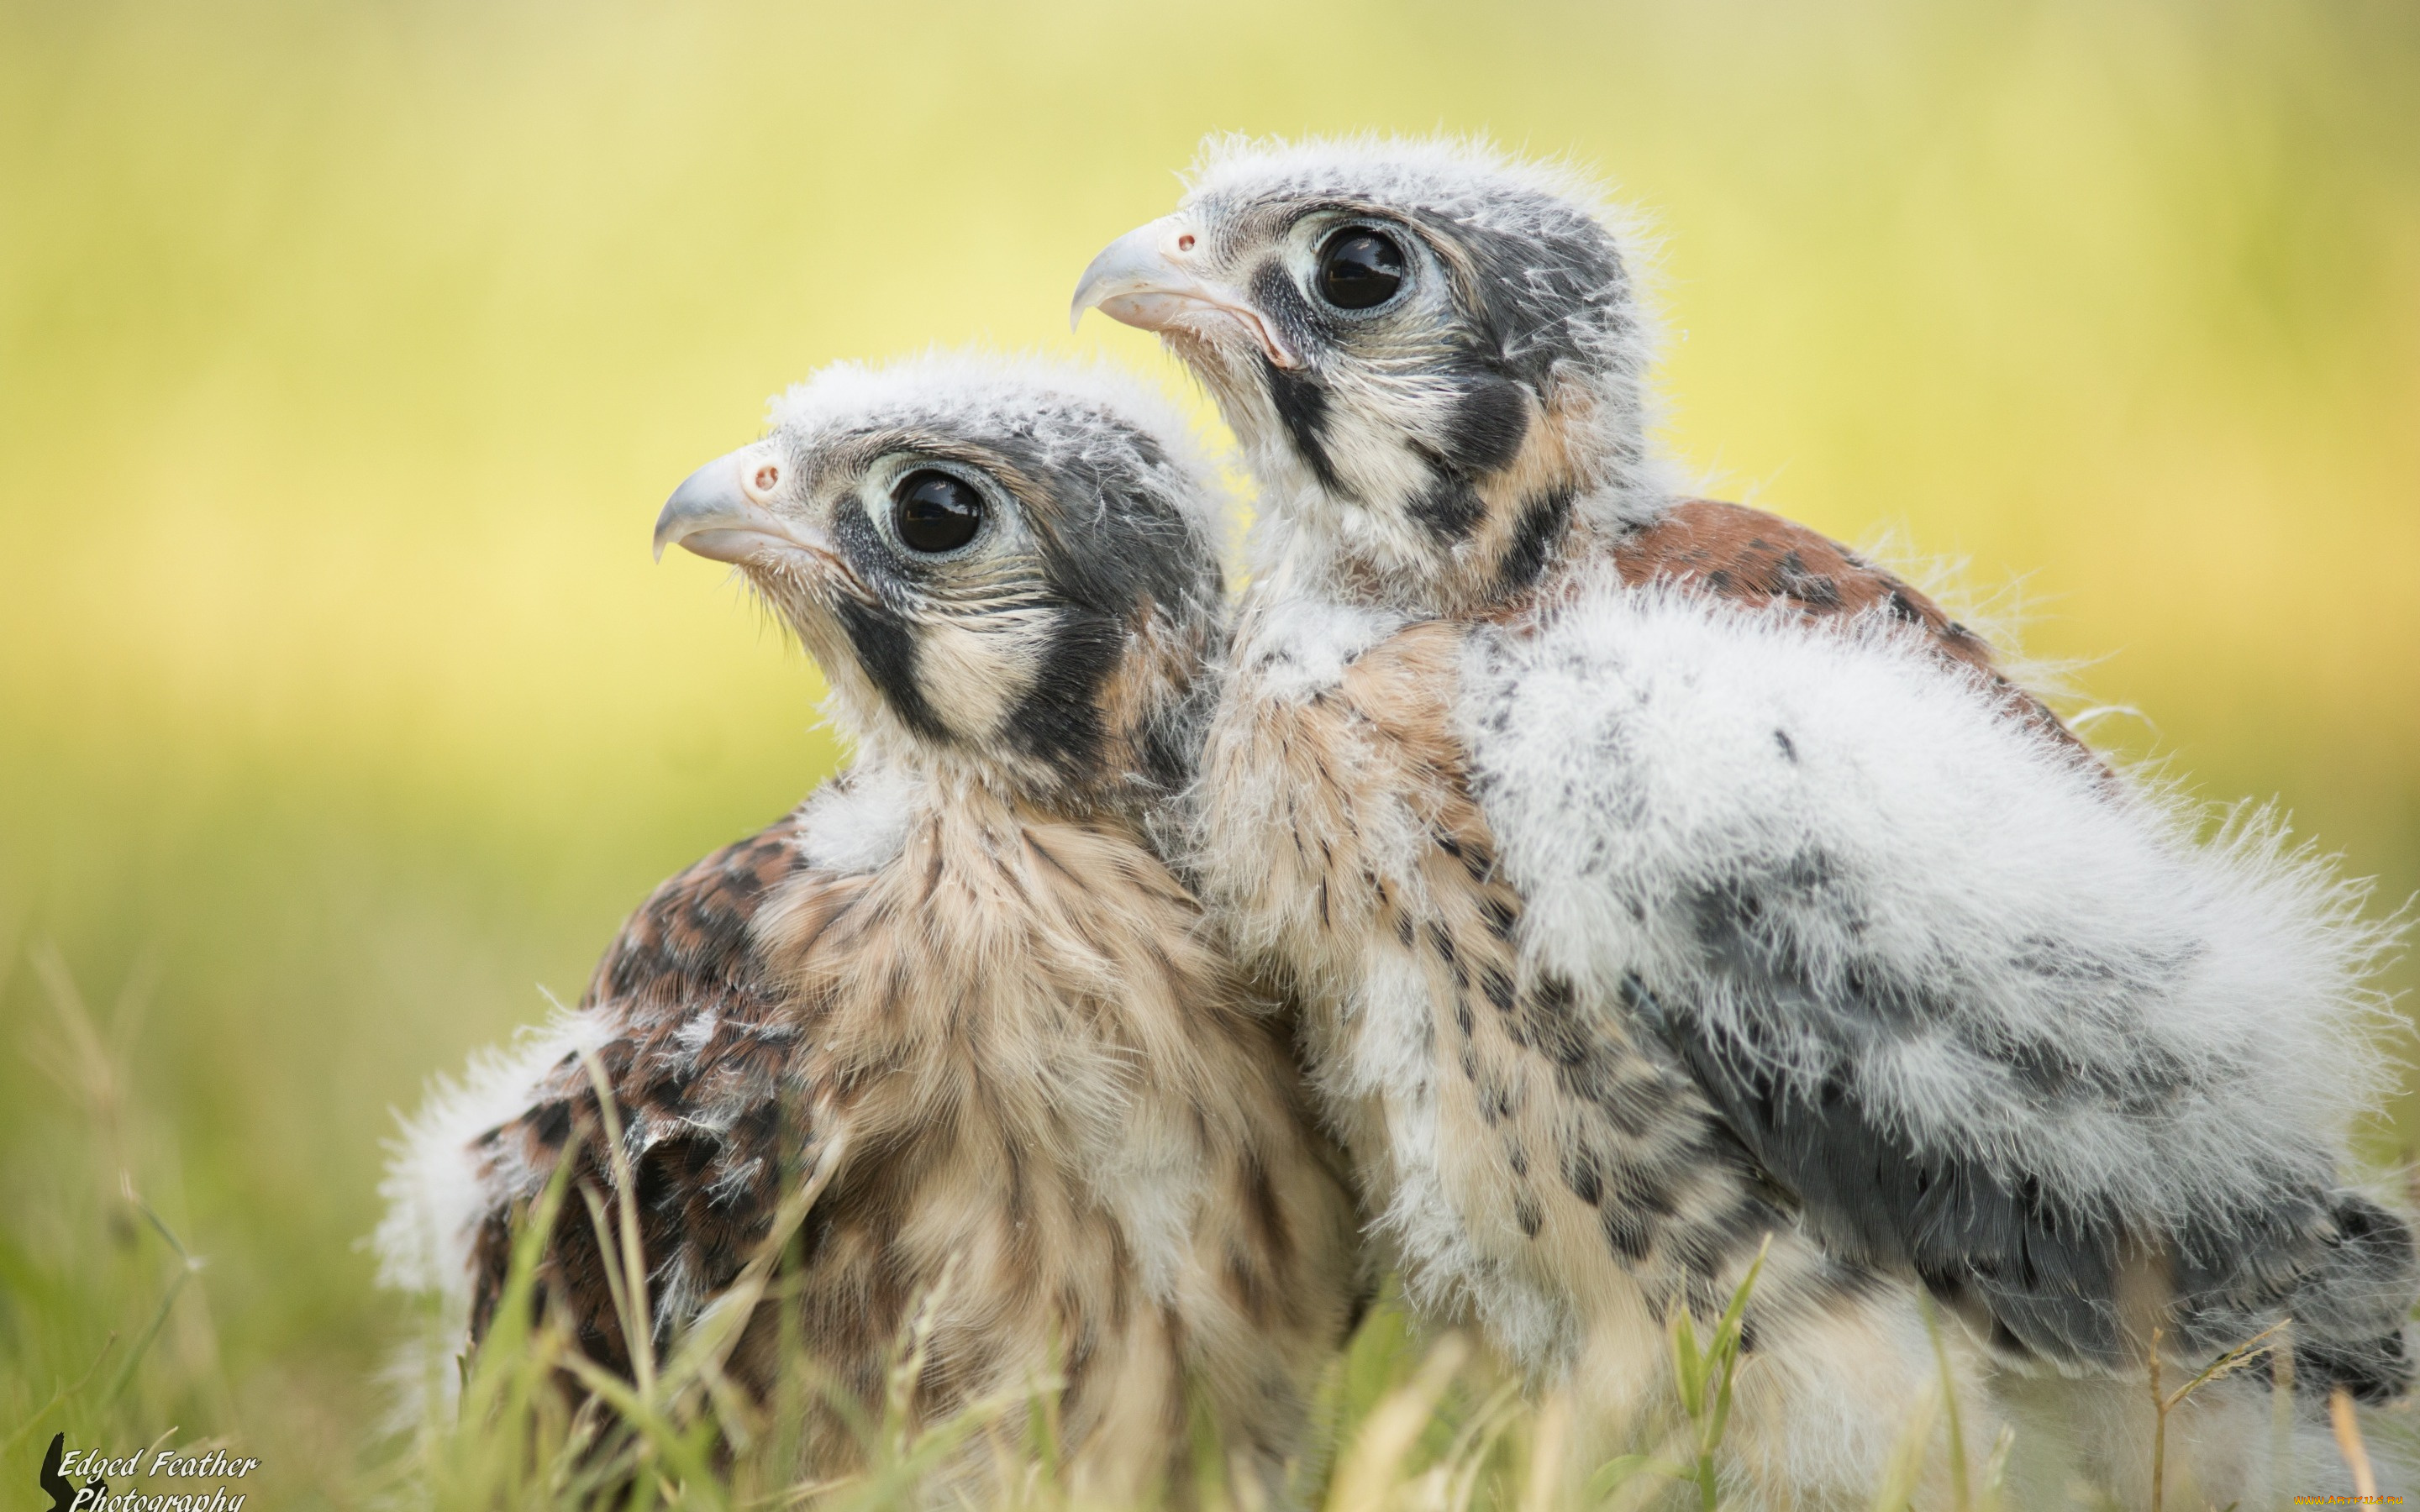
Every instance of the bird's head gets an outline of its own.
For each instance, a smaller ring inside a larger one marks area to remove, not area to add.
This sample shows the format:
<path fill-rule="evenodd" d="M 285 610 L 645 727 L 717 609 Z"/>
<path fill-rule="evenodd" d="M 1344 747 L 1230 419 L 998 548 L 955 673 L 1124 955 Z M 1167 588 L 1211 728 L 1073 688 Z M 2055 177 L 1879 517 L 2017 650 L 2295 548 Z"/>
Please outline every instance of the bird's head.
<path fill-rule="evenodd" d="M 1140 388 L 1090 370 L 966 356 L 934 356 L 878 368 L 837 363 L 774 401 L 772 433 L 696 471 L 662 507 L 654 540 L 735 565 L 824 669 L 837 716 L 872 757 L 972 776 L 998 790 L 1060 806 L 1116 805 L 1172 790 L 1186 779 L 1206 685 L 1201 670 L 1220 646 L 1223 587 L 1212 501 L 1182 418 Z"/>
<path fill-rule="evenodd" d="M 1241 441 L 1263 487 L 1260 510 L 1282 537 L 1281 556 L 1323 571 L 1342 592 L 1434 609 L 1466 607 L 1515 593 L 1542 571 L 1575 514 L 1609 524 L 1652 514 L 1657 501 L 1645 442 L 1648 332 L 1620 237 L 1585 181 L 1562 170 L 1509 160 L 1481 146 L 1448 141 L 1213 145 L 1176 212 L 1116 240 L 1086 270 L 1073 303 L 1159 333 L 1205 384 Z"/>

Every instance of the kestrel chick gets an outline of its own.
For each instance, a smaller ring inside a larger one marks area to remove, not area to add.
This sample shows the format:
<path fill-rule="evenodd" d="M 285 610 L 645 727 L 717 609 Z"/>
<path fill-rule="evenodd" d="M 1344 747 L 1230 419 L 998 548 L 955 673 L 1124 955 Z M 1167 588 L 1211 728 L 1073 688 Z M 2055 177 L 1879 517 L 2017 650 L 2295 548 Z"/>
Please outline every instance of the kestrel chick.
<path fill-rule="evenodd" d="M 1611 1411 L 1656 1412 L 1673 1309 L 1716 1310 L 1769 1244 L 1750 1308 L 1734 1473 L 1767 1505 L 1864 1495 L 1938 1375 L 1918 1301 L 1940 1303 L 1970 1374 L 2137 1380 L 2151 1342 L 2189 1367 L 2290 1316 L 2302 1384 L 2380 1400 L 2407 1387 L 2404 1318 L 2418 1290 L 2405 1223 L 2341 1184 L 2344 1125 L 2381 1088 L 2365 974 L 2386 932 L 2360 923 L 2356 892 L 2256 825 L 2203 844 L 2192 813 L 2110 773 L 1923 594 L 1808 530 L 1737 506 L 1674 498 L 1646 441 L 1648 334 L 1616 231 L 1577 178 L 1455 144 L 1237 146 L 1214 154 L 1176 212 L 1113 243 L 1085 274 L 1076 302 L 1160 333 L 1217 397 L 1262 486 L 1253 572 L 1203 762 L 1202 878 L 1239 942 L 1302 995 L 1311 1070 L 1421 1307 L 1477 1318 L 1508 1352 Z"/>
<path fill-rule="evenodd" d="M 1092 372 L 945 356 L 877 369 L 840 364 L 778 399 L 772 434 L 698 471 L 663 507 L 655 540 L 735 564 L 822 667 L 858 760 L 787 817 L 671 879 L 638 910 L 604 958 L 578 1011 L 421 1119 L 391 1184 L 390 1273 L 455 1293 L 473 1342 L 489 1326 L 516 1233 L 568 1147 L 581 1182 L 616 1202 L 598 1105 L 578 1051 L 595 1052 L 623 1121 L 659 1353 L 735 1281 L 787 1196 L 815 1194 L 787 1254 L 794 1337 L 814 1368 L 879 1416 L 885 1363 L 921 1298 L 939 1299 L 914 1412 L 923 1422 L 1060 1373 L 1057 1416 L 1078 1495 L 1119 1502 L 1149 1495 L 1191 1463 L 1187 1396 L 1205 1404 L 1236 1464 L 1274 1494 L 1305 1417 L 1307 1383 L 1341 1335 L 1357 1282 L 1351 1200 L 1298 1093 L 1288 1033 L 1205 940 L 1196 902 L 1161 853 L 1162 811 L 1193 770 L 1224 610 L 1211 506 L 1181 418 Z M 620 1372 L 632 1366 L 587 1214 L 576 1200 L 546 1243 L 537 1304 L 593 1360 Z M 762 1398 L 785 1365 L 777 1304 L 764 1304 L 746 1326 L 731 1371 Z M 819 1412 L 809 1434 L 813 1473 L 845 1471 L 856 1448 L 839 1415 Z M 936 1500 L 980 1488 L 994 1457 L 978 1442 L 929 1490 Z"/>

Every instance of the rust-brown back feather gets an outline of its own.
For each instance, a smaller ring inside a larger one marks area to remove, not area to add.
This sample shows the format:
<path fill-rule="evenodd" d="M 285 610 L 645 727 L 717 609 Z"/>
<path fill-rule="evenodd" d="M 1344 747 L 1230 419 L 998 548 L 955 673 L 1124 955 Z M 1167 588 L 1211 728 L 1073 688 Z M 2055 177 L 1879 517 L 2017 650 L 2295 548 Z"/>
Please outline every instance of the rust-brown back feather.
<path fill-rule="evenodd" d="M 749 933 L 767 891 L 803 869 L 794 818 L 786 819 L 715 853 L 665 882 L 636 910 L 600 961 L 581 1007 L 611 1005 L 621 1028 L 595 1052 L 625 1128 L 682 1130 L 649 1145 L 632 1161 L 644 1253 L 651 1265 L 677 1262 L 708 1293 L 730 1283 L 768 1228 L 785 1155 L 795 1158 L 803 1132 L 785 1126 L 777 1088 L 799 1026 L 785 1014 Z M 490 1209 L 474 1241 L 472 1337 L 484 1338 L 507 1277 L 513 1229 L 567 1147 L 577 1145 L 571 1184 L 605 1194 L 613 1189 L 597 1098 L 583 1067 L 568 1056 L 550 1072 L 527 1111 L 482 1135 L 476 1154 L 490 1181 L 510 1170 L 521 1201 Z M 541 1317 L 556 1317 L 598 1364 L 628 1372 L 631 1354 L 613 1304 L 593 1225 L 576 1195 L 566 1206 L 545 1254 L 535 1304 Z"/>
<path fill-rule="evenodd" d="M 2029 725 L 2084 755 L 2084 745 L 2042 701 L 2006 674 L 1988 641 L 1947 615 L 1932 599 L 1899 577 L 1805 525 L 1738 503 L 1689 499 L 1612 542 L 1610 556 L 1624 583 L 1673 582 L 1752 608 L 1784 604 L 1815 620 L 1880 614 L 1921 631 L 1943 657 L 1965 666 L 1988 682 L 2009 710 Z"/>

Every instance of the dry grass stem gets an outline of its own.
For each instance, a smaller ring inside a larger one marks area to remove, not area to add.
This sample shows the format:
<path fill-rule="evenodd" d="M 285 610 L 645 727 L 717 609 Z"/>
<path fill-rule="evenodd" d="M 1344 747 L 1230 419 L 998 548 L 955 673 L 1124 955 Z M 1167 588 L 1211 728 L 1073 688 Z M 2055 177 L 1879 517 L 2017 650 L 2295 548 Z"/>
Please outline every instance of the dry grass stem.
<path fill-rule="evenodd" d="M 2365 1443 L 2352 1399 L 2345 1388 L 2337 1387 L 2330 1396 L 2330 1414 L 2332 1430 L 2340 1453 L 2352 1474 L 2357 1496 L 2374 1500 L 2379 1494 L 2377 1481 Z"/>
<path fill-rule="evenodd" d="M 1438 1404 L 1469 1358 L 1471 1346 L 1460 1334 L 1450 1334 L 1438 1340 L 1412 1379 L 1382 1398 L 1369 1413 L 1339 1470 L 1326 1504 L 1330 1512 L 1377 1512 L 1390 1505 L 1404 1461 L 1431 1421 Z"/>

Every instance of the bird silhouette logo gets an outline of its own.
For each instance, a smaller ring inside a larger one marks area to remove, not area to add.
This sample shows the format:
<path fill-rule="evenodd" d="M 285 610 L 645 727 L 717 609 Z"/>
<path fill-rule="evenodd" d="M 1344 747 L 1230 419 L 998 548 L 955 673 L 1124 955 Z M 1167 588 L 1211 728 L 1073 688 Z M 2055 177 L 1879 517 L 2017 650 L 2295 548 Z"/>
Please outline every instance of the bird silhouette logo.
<path fill-rule="evenodd" d="M 95 1506 L 109 1489 L 101 1477 L 95 1475 L 83 1489 L 88 1493 L 79 1499 L 76 1488 L 60 1473 L 64 1453 L 64 1431 L 55 1435 L 46 1453 L 39 1473 L 38 1486 L 54 1499 L 50 1512 L 70 1512 L 79 1505 Z"/>

